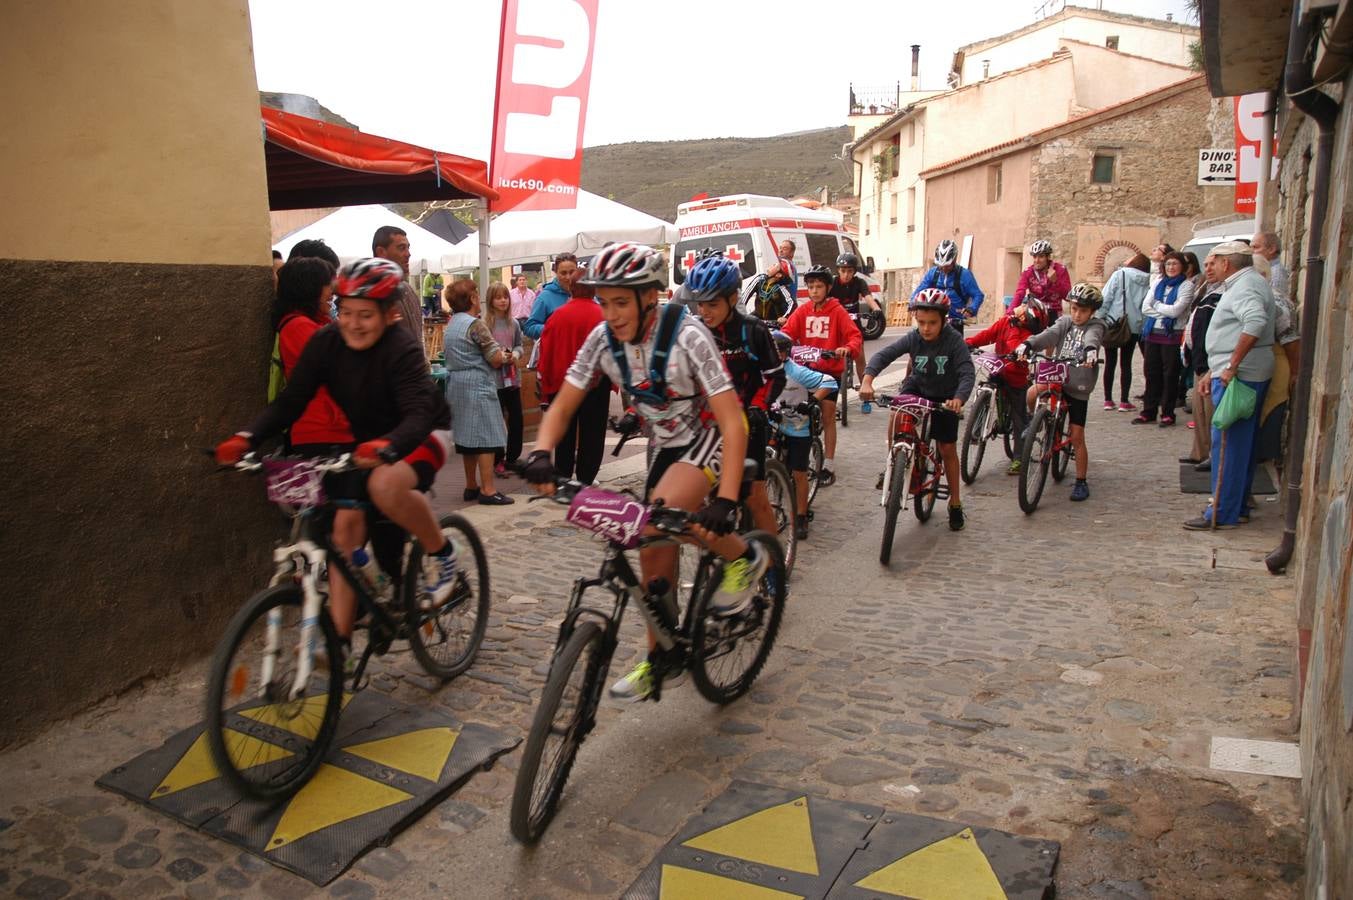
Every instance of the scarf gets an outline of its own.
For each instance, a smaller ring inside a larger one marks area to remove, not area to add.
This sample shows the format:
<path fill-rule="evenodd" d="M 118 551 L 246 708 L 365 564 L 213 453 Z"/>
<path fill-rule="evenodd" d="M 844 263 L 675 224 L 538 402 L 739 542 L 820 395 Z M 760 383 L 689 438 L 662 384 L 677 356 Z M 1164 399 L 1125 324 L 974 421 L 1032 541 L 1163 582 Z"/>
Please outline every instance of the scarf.
<path fill-rule="evenodd" d="M 1166 316 L 1147 316 L 1143 325 L 1143 334 L 1148 342 L 1157 343 L 1179 343 L 1180 336 L 1175 333 L 1176 319 Z M 1178 289 L 1186 277 L 1182 274 L 1172 277 L 1162 277 L 1155 287 L 1154 298 L 1157 303 L 1167 303 L 1172 305 L 1177 301 Z"/>

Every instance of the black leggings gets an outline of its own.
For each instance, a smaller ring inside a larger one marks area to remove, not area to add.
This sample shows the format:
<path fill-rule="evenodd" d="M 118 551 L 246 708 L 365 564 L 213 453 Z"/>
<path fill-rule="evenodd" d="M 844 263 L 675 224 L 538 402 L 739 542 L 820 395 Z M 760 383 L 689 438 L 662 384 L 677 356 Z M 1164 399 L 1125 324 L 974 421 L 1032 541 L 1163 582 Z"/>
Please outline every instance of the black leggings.
<path fill-rule="evenodd" d="M 1116 368 L 1121 372 L 1120 391 L 1120 402 L 1124 403 L 1128 402 L 1132 381 L 1132 362 L 1135 350 L 1138 345 L 1138 335 L 1132 335 L 1131 340 L 1124 347 L 1106 349 L 1103 384 L 1105 402 L 1112 401 L 1112 388 Z"/>
<path fill-rule="evenodd" d="M 603 378 L 598 386 L 591 389 L 585 396 L 573 420 L 555 450 L 554 460 L 556 475 L 566 478 L 575 478 L 584 484 L 592 484 L 600 468 L 605 448 L 605 442 L 611 391 L 611 382 Z"/>
<path fill-rule="evenodd" d="M 503 387 L 497 391 L 501 409 L 506 419 L 507 433 L 506 448 L 495 451 L 495 462 L 517 461 L 521 455 L 523 440 L 523 412 L 520 387 Z"/>
<path fill-rule="evenodd" d="M 1181 364 L 1179 346 L 1175 344 L 1148 343 L 1144 344 L 1145 390 L 1142 413 L 1146 419 L 1156 419 L 1158 408 L 1162 416 L 1174 417 Z"/>

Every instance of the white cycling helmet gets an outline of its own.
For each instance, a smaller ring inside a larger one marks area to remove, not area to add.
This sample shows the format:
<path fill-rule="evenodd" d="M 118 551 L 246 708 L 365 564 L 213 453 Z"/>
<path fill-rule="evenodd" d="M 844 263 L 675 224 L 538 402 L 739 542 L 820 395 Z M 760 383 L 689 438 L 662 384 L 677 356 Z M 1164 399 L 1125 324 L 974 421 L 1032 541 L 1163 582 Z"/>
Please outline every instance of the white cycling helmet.
<path fill-rule="evenodd" d="M 1032 243 L 1029 248 L 1029 252 L 1031 256 L 1038 256 L 1042 255 L 1051 256 L 1053 251 L 1053 247 L 1049 241 L 1044 239 L 1039 239 Z"/>
<path fill-rule="evenodd" d="M 938 244 L 934 252 L 933 261 L 936 266 L 950 265 L 956 262 L 958 251 L 957 246 L 953 240 L 945 239 Z"/>
<path fill-rule="evenodd" d="M 585 285 L 595 287 L 627 287 L 637 290 L 648 287 L 662 287 L 665 283 L 665 267 L 662 255 L 656 250 L 646 245 L 628 242 L 619 242 L 604 248 L 589 265 L 586 274 L 579 281 Z"/>

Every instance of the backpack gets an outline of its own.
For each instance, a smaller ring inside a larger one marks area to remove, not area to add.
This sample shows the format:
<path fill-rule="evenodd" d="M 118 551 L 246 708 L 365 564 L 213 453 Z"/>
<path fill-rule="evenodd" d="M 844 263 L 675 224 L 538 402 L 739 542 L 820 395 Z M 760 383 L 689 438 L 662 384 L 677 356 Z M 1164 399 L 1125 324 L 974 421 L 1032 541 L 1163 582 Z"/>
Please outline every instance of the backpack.
<path fill-rule="evenodd" d="M 665 405 L 669 399 L 693 399 L 689 398 L 670 398 L 666 397 L 667 385 L 665 374 L 668 359 L 680 325 L 687 313 L 686 306 L 678 303 L 668 303 L 661 306 L 649 372 L 649 387 L 645 389 L 636 389 L 633 384 L 629 367 L 622 343 L 616 339 L 608 327 L 606 333 L 609 349 L 620 373 L 624 389 L 642 401 L 657 405 Z"/>
<path fill-rule="evenodd" d="M 267 393 L 267 401 L 270 405 L 286 387 L 287 380 L 280 354 L 280 331 L 275 335 L 270 360 Z"/>

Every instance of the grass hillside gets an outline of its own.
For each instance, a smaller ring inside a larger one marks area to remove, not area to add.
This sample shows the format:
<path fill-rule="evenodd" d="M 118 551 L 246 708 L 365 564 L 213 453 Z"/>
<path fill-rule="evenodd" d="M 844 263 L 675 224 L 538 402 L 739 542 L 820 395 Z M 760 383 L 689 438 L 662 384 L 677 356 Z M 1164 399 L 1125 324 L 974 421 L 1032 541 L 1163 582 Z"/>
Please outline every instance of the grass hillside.
<path fill-rule="evenodd" d="M 761 138 L 731 138 L 661 142 L 640 142 L 589 147 L 583 152 L 582 188 L 672 222 L 678 204 L 703 191 L 712 196 L 743 192 L 788 197 L 800 194 L 817 194 L 824 185 L 834 192 L 849 189 L 851 179 L 847 168 L 835 158 L 851 134 L 846 126 Z"/>

